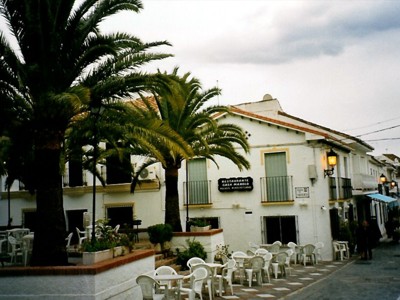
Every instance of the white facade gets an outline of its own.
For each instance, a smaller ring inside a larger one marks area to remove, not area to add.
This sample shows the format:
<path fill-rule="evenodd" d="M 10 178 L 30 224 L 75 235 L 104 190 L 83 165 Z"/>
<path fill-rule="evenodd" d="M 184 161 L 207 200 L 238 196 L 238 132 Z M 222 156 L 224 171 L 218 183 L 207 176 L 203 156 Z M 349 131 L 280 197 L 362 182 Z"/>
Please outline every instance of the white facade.
<path fill-rule="evenodd" d="M 267 94 L 262 101 L 232 107 L 233 114 L 218 117 L 219 122 L 233 123 L 240 126 L 246 133 L 251 149 L 246 158 L 251 162 L 251 169 L 241 171 L 231 162 L 223 158 L 217 158 L 218 167 L 210 161 L 206 161 L 206 174 L 208 197 L 203 204 L 189 205 L 189 218 L 218 217 L 219 228 L 223 228 L 225 241 L 231 251 L 248 249 L 248 242 L 269 243 L 272 236 L 280 235 L 293 237 L 292 241 L 301 244 L 323 242 L 325 246 L 322 251 L 323 260 L 332 260 L 331 208 L 336 208 L 339 220 L 345 221 L 349 216 L 349 208 L 357 216 L 357 203 L 352 195 L 352 185 L 355 181 L 359 183 L 353 189 L 357 195 L 363 195 L 368 189 L 378 185 L 379 163 L 371 164 L 371 158 L 367 153 L 373 150 L 370 146 L 358 139 L 311 123 L 286 114 L 282 110 L 277 100 Z M 158 165 L 154 170 L 156 176 L 140 181 L 134 194 L 130 193 L 130 184 L 110 185 L 104 188 L 98 185 L 96 193 L 96 219 L 107 217 L 107 207 L 132 206 L 134 217 L 142 221 L 141 228 L 163 222 L 165 209 L 165 191 L 163 170 Z M 64 208 L 66 212 L 68 229 L 68 211 L 85 210 L 92 214 L 92 197 L 91 174 L 86 176 L 88 186 L 64 189 Z M 35 198 L 24 191 L 12 191 L 11 196 L 11 215 L 14 225 L 24 225 L 24 212 L 35 209 Z M 218 179 L 249 178 L 253 181 L 253 190 L 221 192 L 218 189 Z M 182 226 L 185 229 L 186 211 L 186 163 L 183 163 L 179 173 L 179 189 Z M 276 195 L 271 194 L 271 188 L 266 189 L 266 182 L 272 177 L 284 177 L 285 199 L 272 200 Z M 332 176 L 324 176 L 324 170 L 328 169 L 327 154 L 332 148 L 338 155 L 338 163 Z M 7 226 L 8 208 L 7 194 L 4 190 L 0 204 L 0 226 Z M 280 159 L 279 169 L 286 174 L 282 176 L 272 175 L 277 169 L 268 162 Z"/>

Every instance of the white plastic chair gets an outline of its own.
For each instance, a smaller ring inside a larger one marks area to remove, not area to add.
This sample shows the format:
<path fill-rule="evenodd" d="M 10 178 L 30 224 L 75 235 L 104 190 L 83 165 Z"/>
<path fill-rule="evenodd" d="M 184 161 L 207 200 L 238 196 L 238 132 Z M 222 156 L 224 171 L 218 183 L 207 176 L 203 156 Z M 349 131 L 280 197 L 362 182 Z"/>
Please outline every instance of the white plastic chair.
<path fill-rule="evenodd" d="M 291 256 L 292 257 L 294 253 L 293 249 L 289 249 L 285 251 L 287 254 L 287 256 L 285 264 L 287 268 L 289 271 L 289 275 L 291 275 L 291 270 L 292 268 L 290 264 L 291 260 Z"/>
<path fill-rule="evenodd" d="M 233 273 L 236 269 L 236 263 L 233 259 L 229 259 L 227 263 L 224 266 L 221 273 L 214 276 L 218 279 L 219 285 L 219 294 L 222 298 L 222 291 L 224 290 L 225 292 L 226 294 L 226 285 L 227 283 L 230 287 L 231 291 L 231 295 L 233 295 L 233 286 L 232 281 Z M 222 288 L 223 284 L 224 285 L 224 289 Z"/>
<path fill-rule="evenodd" d="M 8 241 L 11 247 L 11 252 L 7 253 L 10 255 L 11 259 L 11 263 L 17 263 L 17 258 L 20 257 L 21 257 L 21 261 L 22 263 L 23 255 L 23 249 L 20 243 L 17 242 L 16 238 L 12 236 L 8 236 Z"/>
<path fill-rule="evenodd" d="M 262 272 L 264 268 L 265 262 L 264 263 L 264 258 L 260 256 L 256 256 L 252 258 L 251 258 L 249 262 L 249 267 L 245 267 L 245 271 L 247 275 L 249 287 L 253 286 L 252 285 L 253 277 L 255 274 L 257 281 L 257 282 L 260 286 L 262 283 Z"/>
<path fill-rule="evenodd" d="M 275 244 L 273 244 L 267 247 L 267 250 L 273 254 L 273 255 L 278 253 L 280 252 L 280 248 L 281 246 L 277 243 Z"/>
<path fill-rule="evenodd" d="M 86 231 L 82 231 L 78 228 L 76 227 L 77 234 L 78 236 L 78 240 L 79 246 L 81 245 L 83 241 L 87 238 L 86 235 Z"/>
<path fill-rule="evenodd" d="M 69 246 L 70 248 L 71 241 L 73 234 L 73 232 L 72 232 L 70 233 L 69 233 L 67 237 L 65 238 L 66 244 L 66 248 L 68 252 Z"/>
<path fill-rule="evenodd" d="M 339 255 L 341 261 L 342 261 L 344 257 L 344 252 L 345 254 L 346 250 L 345 246 L 340 244 L 337 242 L 333 242 L 333 248 L 335 256 L 335 260 L 336 258 L 337 260 Z"/>
<path fill-rule="evenodd" d="M 190 287 L 188 288 L 180 286 L 179 291 L 182 294 L 188 294 L 189 298 L 189 300 L 195 300 L 196 293 L 201 298 L 199 299 L 203 300 L 202 296 L 202 292 L 204 281 L 207 277 L 208 275 L 208 271 L 203 267 L 198 267 L 190 274 L 188 276 L 184 276 L 183 280 L 191 279 L 190 280 Z"/>
<path fill-rule="evenodd" d="M 293 258 L 294 264 L 297 264 L 297 260 L 298 256 L 300 253 L 299 249 L 296 243 L 292 242 L 290 242 L 286 245 L 291 249 L 292 249 L 294 253 L 293 254 L 291 258 Z"/>
<path fill-rule="evenodd" d="M 245 257 L 248 256 L 247 254 L 242 251 L 236 251 L 232 253 L 232 258 L 236 263 L 237 268 L 239 271 L 240 281 L 242 285 L 243 281 L 243 277 L 242 274 L 244 271 L 244 263 L 245 259 L 243 258 L 239 258 L 241 255 L 241 257 Z"/>
<path fill-rule="evenodd" d="M 255 250 L 254 254 L 259 256 L 263 256 L 268 253 L 270 252 L 266 249 L 262 248 L 259 248 Z"/>
<path fill-rule="evenodd" d="M 268 281 L 270 284 L 270 273 L 269 271 L 271 267 L 271 262 L 273 257 L 272 253 L 268 252 L 263 256 L 264 262 L 264 269 L 263 267 L 264 277 L 266 273 L 267 275 Z"/>
<path fill-rule="evenodd" d="M 207 273 L 206 284 L 207 282 L 207 287 L 210 299 L 213 299 L 213 295 L 215 290 L 214 281 L 214 274 L 215 276 L 213 269 L 209 267 L 206 263 L 200 263 L 198 264 L 193 264 L 191 268 L 191 272 L 195 272 L 194 271 L 199 268 L 202 268 L 206 269 Z"/>
<path fill-rule="evenodd" d="M 256 251 L 255 250 L 259 248 L 260 248 L 258 244 L 255 243 L 250 241 L 249 244 L 250 250 Z"/>
<path fill-rule="evenodd" d="M 275 243 L 274 241 L 272 245 L 279 245 L 281 247 L 282 246 L 282 242 L 280 241 L 275 241 Z"/>
<path fill-rule="evenodd" d="M 156 288 L 160 288 L 158 282 L 151 277 L 146 275 L 139 275 L 136 280 L 137 284 L 140 286 L 142 293 L 142 299 L 145 300 L 162 300 L 167 295 L 161 294 L 156 294 L 155 291 Z"/>
<path fill-rule="evenodd" d="M 275 256 L 275 260 L 272 264 L 274 268 L 274 274 L 276 279 L 278 276 L 278 271 L 280 272 L 282 277 L 286 277 L 286 265 L 287 257 L 288 257 L 286 252 L 280 252 Z"/>
<path fill-rule="evenodd" d="M 177 275 L 177 274 L 176 270 L 169 266 L 160 266 L 153 272 L 154 276 L 159 275 Z M 172 289 L 172 283 L 170 280 L 166 281 L 159 280 L 158 282 L 159 284 L 159 289 L 156 289 L 156 292 L 159 293 L 164 290 L 164 293 L 166 293 L 165 288 L 166 288 L 171 291 Z"/>
<path fill-rule="evenodd" d="M 302 249 L 302 258 L 304 266 L 306 266 L 307 261 L 307 257 L 314 266 L 315 263 L 315 252 L 314 254 L 315 246 L 312 244 L 306 244 Z"/>
<path fill-rule="evenodd" d="M 194 257 L 190 258 L 187 262 L 187 266 L 191 272 L 191 270 L 193 265 L 203 263 L 204 263 L 206 262 L 202 259 L 198 257 Z"/>
<path fill-rule="evenodd" d="M 114 232 L 117 233 L 118 233 L 120 226 L 120 224 L 117 224 L 114 229 Z"/>

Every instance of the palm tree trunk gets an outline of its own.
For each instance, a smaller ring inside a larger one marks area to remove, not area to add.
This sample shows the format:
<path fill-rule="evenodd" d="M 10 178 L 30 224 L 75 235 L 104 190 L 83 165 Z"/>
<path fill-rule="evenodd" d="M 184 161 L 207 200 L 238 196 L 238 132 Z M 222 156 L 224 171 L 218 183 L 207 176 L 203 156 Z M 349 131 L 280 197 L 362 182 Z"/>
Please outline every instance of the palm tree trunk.
<path fill-rule="evenodd" d="M 171 225 L 174 232 L 182 232 L 182 227 L 180 217 L 179 203 L 178 184 L 178 167 L 172 166 L 165 169 L 166 190 L 165 205 L 166 208 L 165 213 L 165 223 Z"/>
<path fill-rule="evenodd" d="M 62 179 L 60 169 L 60 156 L 61 142 L 51 147 L 43 147 L 42 145 L 36 146 L 35 150 L 37 182 L 36 198 L 37 208 L 37 217 L 31 264 L 33 266 L 45 266 L 68 265 L 68 259 L 65 244 L 66 227 L 63 204 Z"/>

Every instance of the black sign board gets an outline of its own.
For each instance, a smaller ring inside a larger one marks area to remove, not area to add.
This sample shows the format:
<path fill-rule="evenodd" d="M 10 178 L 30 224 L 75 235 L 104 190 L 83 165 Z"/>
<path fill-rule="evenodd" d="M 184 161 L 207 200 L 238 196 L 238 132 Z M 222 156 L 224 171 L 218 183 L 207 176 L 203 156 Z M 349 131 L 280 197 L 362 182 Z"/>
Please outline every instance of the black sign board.
<path fill-rule="evenodd" d="M 253 190 L 253 179 L 250 177 L 234 177 L 230 178 L 220 178 L 218 181 L 218 190 L 221 192 L 243 191 L 249 191 Z"/>

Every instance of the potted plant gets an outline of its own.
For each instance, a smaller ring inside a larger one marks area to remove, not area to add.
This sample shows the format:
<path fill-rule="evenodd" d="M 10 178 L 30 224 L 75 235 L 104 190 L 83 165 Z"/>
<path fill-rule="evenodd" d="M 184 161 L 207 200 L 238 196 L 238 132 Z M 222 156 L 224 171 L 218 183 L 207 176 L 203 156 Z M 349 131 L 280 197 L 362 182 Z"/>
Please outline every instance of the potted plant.
<path fill-rule="evenodd" d="M 196 232 L 207 231 L 211 229 L 211 225 L 204 219 L 199 218 L 197 219 L 192 219 L 190 222 L 191 225 L 190 230 L 192 232 Z"/>
<path fill-rule="evenodd" d="M 229 245 L 225 245 L 221 244 L 216 246 L 216 253 L 214 257 L 214 261 L 223 264 L 223 258 L 224 256 L 228 258 L 230 257 L 229 249 Z"/>
<path fill-rule="evenodd" d="M 169 250 L 168 246 L 173 236 L 173 232 L 172 227 L 170 224 L 157 224 L 155 225 L 149 226 L 147 230 L 148 232 L 149 237 L 149 241 L 155 246 L 156 250 L 156 252 L 162 252 L 164 253 Z M 159 249 L 156 248 L 159 247 Z"/>
<path fill-rule="evenodd" d="M 129 246 L 130 242 L 128 236 L 125 234 L 116 233 L 114 229 L 111 226 L 107 225 L 107 221 L 101 219 L 96 225 L 96 240 L 93 242 L 87 239 L 83 242 L 81 248 L 82 252 L 83 265 L 91 264 L 125 254 L 126 248 L 124 250 L 124 246 Z"/>

